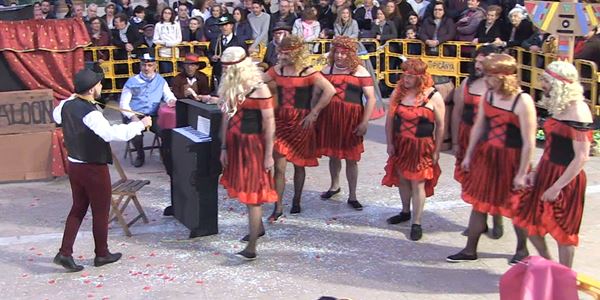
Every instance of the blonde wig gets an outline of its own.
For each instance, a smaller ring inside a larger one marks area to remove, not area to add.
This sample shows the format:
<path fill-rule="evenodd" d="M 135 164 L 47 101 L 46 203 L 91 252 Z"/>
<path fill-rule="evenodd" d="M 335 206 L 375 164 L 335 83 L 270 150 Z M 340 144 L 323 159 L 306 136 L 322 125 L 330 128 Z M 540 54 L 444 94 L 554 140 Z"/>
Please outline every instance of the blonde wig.
<path fill-rule="evenodd" d="M 545 94 L 542 98 L 541 104 L 553 115 L 561 113 L 568 106 L 573 102 L 584 101 L 583 88 L 580 83 L 578 73 L 575 67 L 571 63 L 564 61 L 554 61 L 546 67 L 545 71 L 542 76 L 550 83 L 551 89 L 549 93 Z"/>
<path fill-rule="evenodd" d="M 517 76 L 517 62 L 512 56 L 505 54 L 497 54 L 493 53 L 486 57 L 482 62 L 483 69 L 486 76 L 496 76 L 500 81 L 499 93 L 508 96 L 517 94 L 520 89 L 520 85 Z"/>
<path fill-rule="evenodd" d="M 221 110 L 226 113 L 231 117 L 237 112 L 237 108 L 245 99 L 247 94 L 254 88 L 262 83 L 262 73 L 247 55 L 245 50 L 240 47 L 228 47 L 223 53 L 221 57 L 221 62 L 225 69 L 221 78 L 221 82 L 219 86 L 218 93 L 220 97 L 220 102 Z"/>
<path fill-rule="evenodd" d="M 280 43 L 278 47 L 278 51 L 282 53 L 286 53 L 290 55 L 290 60 L 293 64 L 296 71 L 300 71 L 306 67 L 308 67 L 310 62 L 308 49 L 304 42 L 303 38 L 299 36 L 295 35 L 290 35 L 283 38 Z"/>

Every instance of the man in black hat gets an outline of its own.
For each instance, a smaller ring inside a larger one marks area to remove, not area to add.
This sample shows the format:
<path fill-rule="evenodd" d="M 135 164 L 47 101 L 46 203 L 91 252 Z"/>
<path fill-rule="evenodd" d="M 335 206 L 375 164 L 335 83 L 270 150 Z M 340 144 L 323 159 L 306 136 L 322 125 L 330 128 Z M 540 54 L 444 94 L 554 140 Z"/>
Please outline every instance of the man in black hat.
<path fill-rule="evenodd" d="M 222 72 L 222 66 L 220 60 L 223 51 L 229 47 L 238 46 L 247 49 L 246 44 L 238 39 L 233 33 L 233 27 L 235 22 L 233 18 L 228 16 L 220 17 L 219 24 L 221 31 L 221 35 L 211 40 L 209 46 L 207 53 L 213 67 L 213 86 L 216 91 Z"/>
<path fill-rule="evenodd" d="M 279 22 L 274 25 L 272 33 L 273 37 L 272 41 L 268 44 L 266 52 L 263 61 L 265 63 L 270 67 L 274 66 L 278 63 L 277 52 L 277 48 L 282 39 L 292 33 L 292 27 L 285 22 Z"/>
<path fill-rule="evenodd" d="M 93 216 L 93 233 L 95 245 L 95 253 L 94 266 L 100 266 L 118 261 L 121 257 L 121 253 L 110 253 L 107 246 L 109 216 L 111 197 L 111 182 L 107 164 L 112 163 L 112 153 L 109 141 L 126 141 L 140 134 L 152 122 L 149 117 L 141 118 L 143 120 L 125 125 L 110 125 L 108 121 L 93 103 L 101 96 L 103 74 L 87 69 L 83 69 L 76 74 L 74 79 L 75 93 L 72 97 L 62 101 L 53 111 L 53 118 L 57 124 L 62 124 L 65 145 L 68 152 L 68 173 L 72 191 L 73 203 L 66 221 L 62 244 L 58 254 L 54 257 L 54 262 L 72 272 L 81 271 L 84 267 L 76 264 L 72 257 L 73 247 L 80 225 L 90 205 Z"/>

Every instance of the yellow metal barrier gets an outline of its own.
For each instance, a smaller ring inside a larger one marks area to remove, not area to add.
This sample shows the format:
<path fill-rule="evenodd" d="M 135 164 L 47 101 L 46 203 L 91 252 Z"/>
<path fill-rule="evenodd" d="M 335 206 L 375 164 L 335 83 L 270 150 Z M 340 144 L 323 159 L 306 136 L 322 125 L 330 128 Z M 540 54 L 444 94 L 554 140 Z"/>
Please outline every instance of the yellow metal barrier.
<path fill-rule="evenodd" d="M 372 39 L 362 39 L 361 43 L 369 50 L 362 58 L 371 59 L 378 79 L 383 80 L 388 87 L 395 87 L 395 79 L 402 73 L 399 67 L 400 57 L 415 58 L 420 58 L 428 64 L 430 74 L 440 76 L 446 76 L 454 78 L 456 87 L 469 73 L 472 52 L 481 45 L 465 42 L 446 42 L 438 47 L 438 53 L 432 53 L 428 47 L 418 40 L 398 39 L 389 40 L 385 45 L 380 45 L 379 41 Z M 125 55 L 123 50 L 113 46 L 104 47 L 89 47 L 85 48 L 87 60 L 97 61 L 102 54 L 108 54 L 108 60 L 102 61 L 100 65 L 105 72 L 105 77 L 108 84 L 105 88 L 104 93 L 120 93 L 117 80 L 122 84 L 126 79 L 137 73 L 139 59 L 134 55 L 137 49 Z M 546 66 L 556 59 L 556 55 L 531 52 L 518 47 L 508 49 L 508 53 L 516 58 L 519 68 L 519 76 L 522 88 L 536 99 L 541 99 L 541 85 L 540 77 Z M 600 78 L 597 66 L 592 61 L 576 60 L 574 63 L 578 70 L 590 105 L 595 115 L 600 116 L 600 106 L 598 89 L 600 85 Z M 177 61 L 182 61 L 185 53 L 193 52 L 199 54 L 207 53 L 209 42 L 186 42 L 172 48 L 180 53 L 173 57 L 162 57 L 158 56 L 159 45 L 155 47 L 154 54 L 158 61 L 173 63 L 172 72 L 166 73 L 159 70 L 162 75 L 167 77 L 176 76 L 179 72 Z M 330 48 L 331 40 L 316 40 L 307 43 L 311 52 L 310 63 L 319 71 L 327 62 L 326 54 Z M 201 71 L 211 78 L 212 70 L 208 57 L 201 55 Z M 252 53 L 251 58 L 261 61 L 266 52 L 266 47 L 261 44 L 258 52 Z M 122 56 L 115 56 L 115 51 Z"/>
<path fill-rule="evenodd" d="M 580 274 L 577 275 L 577 280 L 578 288 L 580 291 L 592 296 L 595 300 L 600 300 L 600 282 L 588 276 Z"/>

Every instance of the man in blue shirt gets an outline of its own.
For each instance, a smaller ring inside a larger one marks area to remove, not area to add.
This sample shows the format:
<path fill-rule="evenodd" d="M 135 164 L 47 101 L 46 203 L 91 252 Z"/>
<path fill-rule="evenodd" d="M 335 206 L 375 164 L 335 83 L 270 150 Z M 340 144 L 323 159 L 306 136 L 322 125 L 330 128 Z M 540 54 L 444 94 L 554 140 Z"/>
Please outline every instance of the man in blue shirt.
<path fill-rule="evenodd" d="M 152 117 L 153 125 L 150 130 L 161 137 L 161 130 L 157 125 L 156 119 L 160 105 L 175 106 L 176 98 L 170 89 L 167 82 L 161 75 L 156 72 L 157 64 L 154 57 L 146 52 L 141 58 L 140 65 L 141 73 L 128 79 L 122 91 L 120 99 L 120 106 L 122 109 L 135 111 Z M 143 134 L 133 138 L 131 141 L 138 154 L 133 165 L 140 168 L 145 162 L 145 156 L 143 148 Z M 161 158 L 162 158 L 168 173 L 170 173 L 170 157 L 166 153 L 170 146 L 163 143 L 161 147 Z M 134 113 L 127 112 L 123 112 L 125 124 L 139 119 Z"/>

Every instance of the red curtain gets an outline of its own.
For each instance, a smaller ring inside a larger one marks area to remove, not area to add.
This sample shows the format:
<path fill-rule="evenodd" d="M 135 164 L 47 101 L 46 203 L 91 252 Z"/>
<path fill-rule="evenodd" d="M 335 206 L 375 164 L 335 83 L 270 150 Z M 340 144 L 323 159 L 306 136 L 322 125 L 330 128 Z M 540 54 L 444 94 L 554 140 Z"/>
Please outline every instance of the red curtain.
<path fill-rule="evenodd" d="M 0 49 L 12 70 L 28 89 L 50 89 L 54 90 L 55 105 L 62 99 L 69 97 L 74 92 L 73 79 L 74 74 L 84 67 L 83 47 L 90 45 L 90 38 L 85 25 L 81 19 L 64 19 L 56 20 L 0 21 Z M 61 129 L 56 129 L 53 134 L 52 173 L 55 177 L 65 175 L 66 165 L 66 151 L 64 147 L 63 137 Z"/>

